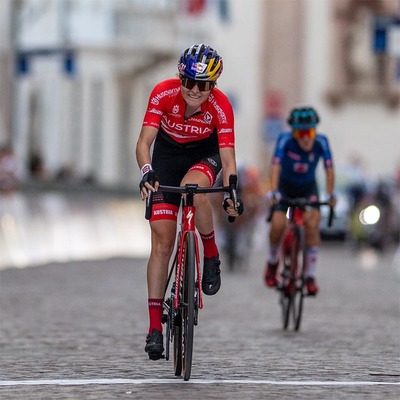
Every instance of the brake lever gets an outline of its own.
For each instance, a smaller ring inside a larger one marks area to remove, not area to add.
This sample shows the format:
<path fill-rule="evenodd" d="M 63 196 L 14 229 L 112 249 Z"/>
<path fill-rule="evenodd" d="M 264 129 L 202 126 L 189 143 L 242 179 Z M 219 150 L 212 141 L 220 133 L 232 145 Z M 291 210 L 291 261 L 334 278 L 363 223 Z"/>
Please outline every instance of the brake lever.
<path fill-rule="evenodd" d="M 237 175 L 233 174 L 232 173 L 229 177 L 229 190 L 230 198 L 233 202 L 234 208 L 236 212 L 237 210 L 237 204 L 238 200 L 237 189 L 237 182 L 238 180 Z M 228 221 L 232 223 L 235 221 L 235 217 L 232 216 L 228 216 Z"/>

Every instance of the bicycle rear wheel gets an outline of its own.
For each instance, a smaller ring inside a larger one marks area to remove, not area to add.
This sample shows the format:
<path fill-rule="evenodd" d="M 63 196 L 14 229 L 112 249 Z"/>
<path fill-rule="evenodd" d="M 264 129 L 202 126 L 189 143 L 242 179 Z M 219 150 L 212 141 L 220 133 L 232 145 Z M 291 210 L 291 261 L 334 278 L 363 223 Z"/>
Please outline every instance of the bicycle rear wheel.
<path fill-rule="evenodd" d="M 195 297 L 196 275 L 196 264 L 195 241 L 194 232 L 188 232 L 186 236 L 185 245 L 185 266 L 183 270 L 183 281 L 182 292 L 184 305 L 182 309 L 182 326 L 183 330 L 182 345 L 182 358 L 183 376 L 185 381 L 189 380 L 191 373 L 193 349 L 194 326 L 195 320 Z"/>
<path fill-rule="evenodd" d="M 303 309 L 304 291 L 304 284 L 305 278 L 304 273 L 306 256 L 305 237 L 304 228 L 296 228 L 293 237 L 292 266 L 291 277 L 293 282 L 292 293 L 291 291 L 292 302 L 293 324 L 293 328 L 297 331 L 300 327 Z"/>

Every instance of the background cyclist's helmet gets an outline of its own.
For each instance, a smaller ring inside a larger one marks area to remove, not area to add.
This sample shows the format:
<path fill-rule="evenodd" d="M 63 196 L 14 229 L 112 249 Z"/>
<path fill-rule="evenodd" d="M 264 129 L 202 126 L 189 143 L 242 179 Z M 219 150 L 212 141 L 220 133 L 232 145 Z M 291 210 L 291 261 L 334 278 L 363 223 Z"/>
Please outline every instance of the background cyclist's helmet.
<path fill-rule="evenodd" d="M 192 79 L 203 81 L 216 81 L 221 74 L 223 69 L 223 64 L 222 59 L 217 52 L 217 51 L 209 46 L 202 44 L 193 45 L 185 50 L 184 51 L 181 56 L 178 65 L 178 70 L 180 75 Z"/>
<path fill-rule="evenodd" d="M 311 107 L 297 107 L 291 111 L 287 121 L 290 126 L 295 130 L 298 130 L 314 128 L 319 122 L 319 117 L 315 109 Z"/>

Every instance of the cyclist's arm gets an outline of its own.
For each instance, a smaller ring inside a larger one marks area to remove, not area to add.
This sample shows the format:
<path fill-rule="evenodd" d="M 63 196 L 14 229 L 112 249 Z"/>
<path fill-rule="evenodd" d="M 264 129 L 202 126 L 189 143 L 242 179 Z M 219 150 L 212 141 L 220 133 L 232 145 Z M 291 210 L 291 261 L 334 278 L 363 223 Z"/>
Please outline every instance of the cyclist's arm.
<path fill-rule="evenodd" d="M 279 163 L 276 163 L 272 164 L 270 172 L 270 190 L 274 192 L 278 191 L 280 175 L 281 171 L 281 164 Z"/>
<path fill-rule="evenodd" d="M 332 195 L 334 192 L 335 176 L 333 167 L 327 167 L 326 170 L 326 191 L 327 195 Z"/>
<path fill-rule="evenodd" d="M 151 161 L 151 147 L 159 130 L 154 127 L 146 125 L 142 127 L 137 143 L 136 148 L 136 156 L 138 165 L 141 170 L 142 178 L 140 185 L 141 195 L 142 200 L 148 197 L 148 190 L 157 190 L 159 184 L 156 179 L 155 185 L 149 178 L 156 178 L 155 172 L 152 172 L 152 175 L 148 173 L 152 170 Z M 145 179 L 145 182 L 142 181 Z"/>
<path fill-rule="evenodd" d="M 143 126 L 140 133 L 137 143 L 136 148 L 136 157 L 138 165 L 140 169 L 146 164 L 151 164 L 151 146 L 154 141 L 158 131 L 158 129 L 154 127 L 150 126 Z"/>
<path fill-rule="evenodd" d="M 228 147 L 223 147 L 225 148 L 220 148 L 220 155 L 222 164 L 223 176 L 223 185 L 228 187 L 229 183 L 229 176 L 232 174 L 237 174 L 235 152 L 234 148 Z"/>

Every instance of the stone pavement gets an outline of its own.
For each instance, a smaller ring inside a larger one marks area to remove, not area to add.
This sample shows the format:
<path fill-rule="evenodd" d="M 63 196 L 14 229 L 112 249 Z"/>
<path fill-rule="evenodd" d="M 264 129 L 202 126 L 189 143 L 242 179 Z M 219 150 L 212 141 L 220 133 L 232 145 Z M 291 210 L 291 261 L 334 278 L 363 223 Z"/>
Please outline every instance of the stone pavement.
<path fill-rule="evenodd" d="M 317 275 L 322 290 L 316 299 L 306 298 L 302 327 L 298 333 L 282 330 L 277 292 L 264 286 L 262 279 L 265 257 L 266 228 L 263 222 L 257 228 L 257 243 L 246 267 L 230 274 L 223 259 L 222 286 L 218 295 L 204 298 L 204 307 L 199 313 L 199 324 L 196 328 L 192 376 L 189 382 L 173 376 L 172 360 L 151 362 L 143 350 L 147 326 L 146 259 L 149 249 L 148 225 L 143 216 L 143 204 L 130 196 L 98 195 L 91 193 L 74 193 L 65 197 L 57 193 L 38 193 L 1 203 L 0 331 L 0 396 L 1 400 L 32 399 L 106 399 L 123 398 L 146 399 L 261 399 L 398 399 L 400 391 L 400 310 L 399 306 L 400 264 L 393 248 L 383 255 L 367 249 L 356 252 L 341 242 L 323 243 Z M 4 263 L 4 251 L 9 253 Z"/>
<path fill-rule="evenodd" d="M 152 399 L 178 398 L 193 399 L 287 399 L 397 399 L 400 391 L 399 276 L 393 265 L 393 250 L 380 258 L 374 266 L 362 262 L 360 257 L 337 243 L 324 245 L 318 274 L 321 292 L 316 299 L 306 298 L 303 323 L 300 332 L 282 331 L 277 293 L 262 284 L 262 255 L 256 253 L 246 270 L 228 274 L 223 264 L 222 288 L 217 295 L 204 298 L 204 307 L 199 314 L 199 324 L 196 328 L 192 376 L 189 383 L 173 376 L 173 361 L 150 361 L 144 351 L 144 340 L 147 329 L 146 260 L 142 258 L 119 258 L 51 264 L 34 268 L 0 270 L 0 399 L 110 399 L 119 398 Z"/>

